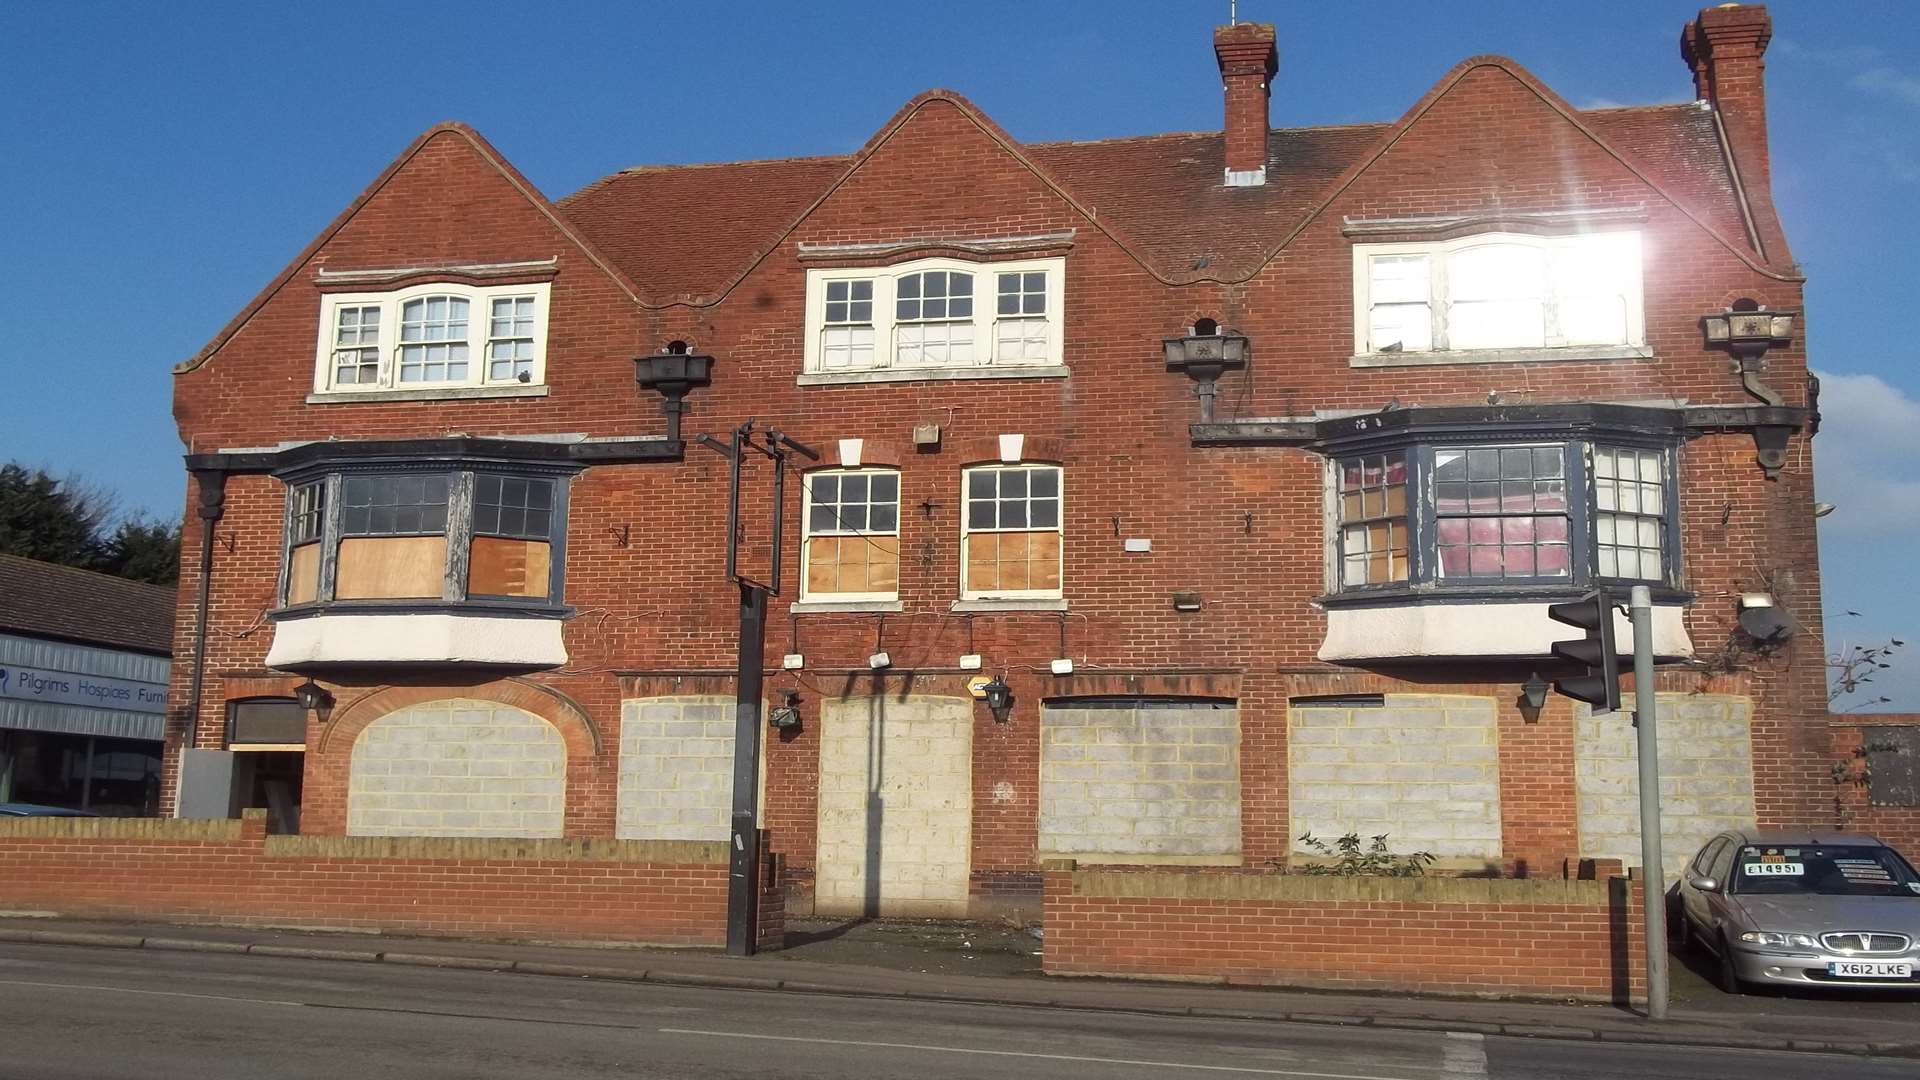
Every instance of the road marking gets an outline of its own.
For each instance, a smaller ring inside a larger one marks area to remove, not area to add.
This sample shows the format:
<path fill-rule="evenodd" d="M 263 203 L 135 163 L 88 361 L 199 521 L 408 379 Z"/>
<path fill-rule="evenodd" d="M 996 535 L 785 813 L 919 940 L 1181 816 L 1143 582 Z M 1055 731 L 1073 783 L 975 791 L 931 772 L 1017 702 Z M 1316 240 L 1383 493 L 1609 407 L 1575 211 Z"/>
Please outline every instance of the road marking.
<path fill-rule="evenodd" d="M 1483 1078 L 1488 1076 L 1487 1068 L 1488 1064 L 1484 1046 L 1485 1040 L 1482 1034 L 1465 1032 L 1447 1032 L 1443 1047 L 1443 1068 L 1446 1075 Z"/>
<path fill-rule="evenodd" d="M 148 990 L 89 984 L 74 984 L 0 979 L 0 985 L 77 990 L 86 990 L 139 995 L 234 1002 L 240 1002 L 279 1006 L 306 1007 L 305 1002 L 248 997 L 200 994 L 181 992 Z"/>
<path fill-rule="evenodd" d="M 659 1028 L 660 1033 L 826 1045 L 915 1050 L 947 1053 L 1049 1060 L 1173 1069 L 1310 1078 L 1314 1080 L 1408 1080 L 1402 1077 L 1392 1077 L 1369 1074 L 1342 1074 L 1295 1070 L 1194 1064 L 1165 1061 L 1105 1058 L 1086 1056 L 969 1048 L 937 1045 L 800 1037 L 693 1029 Z"/>

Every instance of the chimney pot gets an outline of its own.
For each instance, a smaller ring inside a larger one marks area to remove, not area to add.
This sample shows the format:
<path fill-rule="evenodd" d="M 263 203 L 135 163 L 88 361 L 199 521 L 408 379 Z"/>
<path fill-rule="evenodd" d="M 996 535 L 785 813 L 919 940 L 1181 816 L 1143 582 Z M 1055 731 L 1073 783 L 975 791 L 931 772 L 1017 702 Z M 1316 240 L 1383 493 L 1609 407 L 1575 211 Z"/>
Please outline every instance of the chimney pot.
<path fill-rule="evenodd" d="M 1224 141 L 1225 145 L 1224 182 L 1229 186 L 1255 186 L 1264 184 L 1269 127 L 1270 84 L 1278 66 L 1275 28 L 1272 24 L 1243 23 L 1215 28 L 1214 47 L 1223 82 L 1225 105 Z"/>

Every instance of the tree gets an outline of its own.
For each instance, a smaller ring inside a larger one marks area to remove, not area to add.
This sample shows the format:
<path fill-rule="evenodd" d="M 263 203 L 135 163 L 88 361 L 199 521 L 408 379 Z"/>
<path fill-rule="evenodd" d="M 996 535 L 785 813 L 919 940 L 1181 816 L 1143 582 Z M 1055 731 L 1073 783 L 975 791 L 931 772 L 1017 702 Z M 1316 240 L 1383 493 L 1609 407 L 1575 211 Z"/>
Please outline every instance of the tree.
<path fill-rule="evenodd" d="M 119 518 L 113 494 L 76 476 L 56 477 L 43 469 L 27 467 L 16 462 L 0 465 L 0 553 L 104 572 L 140 581 L 167 585 L 177 580 L 180 537 L 180 525 L 150 521 L 143 516 Z"/>
<path fill-rule="evenodd" d="M 45 471 L 11 463 L 0 467 L 0 552 L 59 564 L 92 568 L 105 553 L 99 532 L 112 513 L 112 502 L 84 485 L 54 477 Z"/>
<path fill-rule="evenodd" d="M 120 577 L 155 584 L 173 584 L 178 580 L 181 538 L 180 523 L 157 522 L 137 517 L 122 521 L 111 538 L 106 541 L 104 556 L 97 568 Z"/>

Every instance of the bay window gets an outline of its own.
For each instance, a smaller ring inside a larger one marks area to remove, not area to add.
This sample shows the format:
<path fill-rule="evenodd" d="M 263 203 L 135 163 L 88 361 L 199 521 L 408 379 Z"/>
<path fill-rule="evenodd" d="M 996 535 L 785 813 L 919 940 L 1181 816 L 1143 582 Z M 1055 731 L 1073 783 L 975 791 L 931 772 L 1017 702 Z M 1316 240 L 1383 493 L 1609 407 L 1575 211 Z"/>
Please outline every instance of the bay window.
<path fill-rule="evenodd" d="M 937 257 L 884 267 L 808 270 L 804 381 L 832 381 L 833 375 L 906 378 L 976 377 L 1003 368 L 1014 375 L 1062 365 L 1064 259 L 1057 258 L 1011 262 L 971 262 Z"/>
<path fill-rule="evenodd" d="M 1550 350 L 1600 351 L 1644 348 L 1640 238 L 1636 232 L 1604 232 L 1555 237 L 1508 234 L 1483 234 L 1445 241 L 1355 245 L 1354 268 L 1356 363 L 1432 363 L 1553 357 Z M 1527 355 L 1496 355 L 1519 350 Z"/>
<path fill-rule="evenodd" d="M 559 606 L 567 482 L 564 474 L 531 466 L 443 462 L 404 466 L 383 463 L 289 478 L 282 605 L 287 609 L 340 605 L 423 607 L 451 604 Z"/>
<path fill-rule="evenodd" d="M 1336 592 L 1357 594 L 1385 588 L 1470 588 L 1492 586 L 1574 587 L 1609 582 L 1677 585 L 1677 506 L 1671 481 L 1674 449 L 1663 445 L 1617 445 L 1603 440 L 1527 440 L 1487 444 L 1434 440 L 1357 453 L 1336 453 L 1331 460 Z"/>

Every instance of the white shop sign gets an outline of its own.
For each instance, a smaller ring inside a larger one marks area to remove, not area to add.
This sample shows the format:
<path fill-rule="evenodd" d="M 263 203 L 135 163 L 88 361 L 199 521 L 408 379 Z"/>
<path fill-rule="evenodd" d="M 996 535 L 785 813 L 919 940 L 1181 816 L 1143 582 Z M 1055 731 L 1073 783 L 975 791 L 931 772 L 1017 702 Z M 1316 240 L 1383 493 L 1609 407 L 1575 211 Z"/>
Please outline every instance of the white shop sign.
<path fill-rule="evenodd" d="M 6 699 L 154 714 L 165 714 L 168 688 L 163 684 L 10 665 L 0 665 L 0 699 Z"/>

